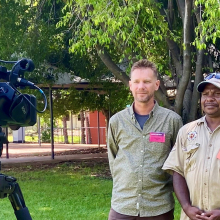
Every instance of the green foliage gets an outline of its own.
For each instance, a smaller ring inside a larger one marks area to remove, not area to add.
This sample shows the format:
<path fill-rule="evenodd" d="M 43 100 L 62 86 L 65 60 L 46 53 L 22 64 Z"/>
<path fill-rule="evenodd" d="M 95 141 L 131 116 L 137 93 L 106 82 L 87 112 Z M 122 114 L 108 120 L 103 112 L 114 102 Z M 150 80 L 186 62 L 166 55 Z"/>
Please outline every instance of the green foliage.
<path fill-rule="evenodd" d="M 50 143 L 51 139 L 50 130 L 44 130 L 43 132 L 42 130 L 41 136 L 42 142 L 45 143 Z"/>
<path fill-rule="evenodd" d="M 58 90 L 54 91 L 53 95 L 54 99 L 54 113 L 55 117 L 59 117 L 59 116 L 67 114 L 70 109 L 74 114 L 78 114 L 80 110 L 88 110 L 92 111 L 99 110 L 99 111 L 111 109 L 110 111 L 114 113 L 126 107 L 126 105 L 131 103 L 132 101 L 131 97 L 129 97 L 129 91 L 127 87 L 120 83 L 116 83 L 114 84 L 110 82 L 105 82 L 97 84 L 90 84 L 89 87 L 92 91 L 95 87 L 99 88 L 100 86 L 100 91 L 95 92 L 87 91 L 82 91 L 71 88 L 67 90 Z"/>
<path fill-rule="evenodd" d="M 195 35 L 192 31 L 192 42 L 184 42 L 184 27 L 181 11 L 185 9 L 178 7 L 176 1 L 159 0 L 155 1 L 147 0 L 115 1 L 77 0 L 73 1 L 51 0 L 20 1 L 2 0 L 0 7 L 0 21 L 2 25 L 0 37 L 0 43 L 1 47 L 0 56 L 5 59 L 25 57 L 30 57 L 34 60 L 36 67 L 35 72 L 28 74 L 26 78 L 38 84 L 52 85 L 60 75 L 65 72 L 85 79 L 91 83 L 91 87 L 96 83 L 103 87 L 102 92 L 95 93 L 78 91 L 71 89 L 67 91 L 53 91 L 55 117 L 60 117 L 70 110 L 78 114 L 80 106 L 84 109 L 99 110 L 105 110 L 111 108 L 114 113 L 124 107 L 131 102 L 128 89 L 120 87 L 109 80 L 108 83 L 104 83 L 103 78 L 110 78 L 113 74 L 119 78 L 111 68 L 105 66 L 107 61 L 111 61 L 115 66 L 121 64 L 125 59 L 128 63 L 120 74 L 129 74 L 130 68 L 135 59 L 146 58 L 156 63 L 160 73 L 175 77 L 177 83 L 182 82 L 181 78 L 190 64 L 191 71 L 186 71 L 196 73 L 196 52 L 203 49 L 207 51 L 207 46 L 209 42 L 218 43 L 220 29 L 218 19 L 220 15 L 218 0 L 195 0 L 196 6 L 202 6 L 201 15 L 202 21 L 198 24 L 196 7 L 192 10 L 193 28 L 199 26 L 195 30 L 198 38 L 194 39 Z M 192 54 L 191 64 L 184 61 L 184 51 L 189 43 L 192 47 L 190 49 Z M 98 48 L 106 49 L 109 59 L 100 60 Z M 178 100 L 184 96 L 184 92 L 179 96 L 177 90 Z M 49 118 L 49 110 L 45 115 Z M 7 17 L 6 13 L 12 15 Z M 42 103 L 38 102 L 41 108 Z"/>
<path fill-rule="evenodd" d="M 1 25 L 0 40 L 0 48 L 1 46 L 0 54 L 0 58 L 4 60 L 11 60 L 16 59 L 16 56 L 15 51 L 18 55 L 18 53 L 23 53 L 23 47 L 25 39 L 25 32 L 27 31 L 28 27 L 28 21 L 30 18 L 30 14 L 28 11 L 28 6 L 20 2 L 12 0 L 1 0 L 0 7 L 0 21 Z"/>
<path fill-rule="evenodd" d="M 85 0 L 76 0 L 75 4 L 67 3 L 63 11 L 65 15 L 62 20 L 58 23 L 58 27 L 66 26 L 67 27 L 71 26 L 73 35 L 73 36 L 70 40 L 70 51 L 73 53 L 86 54 L 92 50 L 98 44 L 104 46 L 112 56 L 114 61 L 120 63 L 126 55 L 130 60 L 133 53 L 137 58 L 146 57 L 154 61 L 158 59 L 162 65 L 167 58 L 166 47 L 163 42 L 164 38 L 167 34 L 168 29 L 163 17 L 158 10 L 158 5 L 157 5 L 151 1 L 130 1 L 126 4 L 119 1 L 106 1 L 108 0 L 99 1 L 91 0 L 89 6 Z"/>
<path fill-rule="evenodd" d="M 206 49 L 206 46 L 204 42 L 211 42 L 216 45 L 216 41 L 220 36 L 220 25 L 219 21 L 220 15 L 220 5 L 218 0 L 198 0 L 194 2 L 196 5 L 201 7 L 201 11 L 200 11 L 202 18 L 202 20 L 196 29 L 198 38 L 195 41 L 195 45 L 200 49 Z"/>

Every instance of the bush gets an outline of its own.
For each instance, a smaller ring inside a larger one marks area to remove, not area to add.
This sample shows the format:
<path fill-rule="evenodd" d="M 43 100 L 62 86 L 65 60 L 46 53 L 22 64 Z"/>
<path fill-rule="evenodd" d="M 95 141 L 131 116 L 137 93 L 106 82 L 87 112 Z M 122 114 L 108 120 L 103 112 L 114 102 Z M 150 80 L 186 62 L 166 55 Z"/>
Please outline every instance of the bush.
<path fill-rule="evenodd" d="M 42 137 L 42 142 L 46 143 L 50 143 L 51 138 L 50 131 L 49 130 L 45 130 L 43 132 L 42 130 L 42 135 L 41 139 Z"/>

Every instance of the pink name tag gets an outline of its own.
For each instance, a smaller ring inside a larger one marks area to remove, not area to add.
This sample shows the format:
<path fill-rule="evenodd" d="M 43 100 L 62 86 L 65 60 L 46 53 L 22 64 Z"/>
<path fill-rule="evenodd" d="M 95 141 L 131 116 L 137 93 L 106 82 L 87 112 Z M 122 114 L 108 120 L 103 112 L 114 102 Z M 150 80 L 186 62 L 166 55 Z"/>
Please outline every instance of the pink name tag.
<path fill-rule="evenodd" d="M 220 161 L 220 149 L 217 155 L 217 159 L 219 159 Z"/>
<path fill-rule="evenodd" d="M 165 141 L 165 133 L 161 132 L 150 132 L 150 136 L 149 141 L 152 142 L 159 142 L 164 143 Z"/>

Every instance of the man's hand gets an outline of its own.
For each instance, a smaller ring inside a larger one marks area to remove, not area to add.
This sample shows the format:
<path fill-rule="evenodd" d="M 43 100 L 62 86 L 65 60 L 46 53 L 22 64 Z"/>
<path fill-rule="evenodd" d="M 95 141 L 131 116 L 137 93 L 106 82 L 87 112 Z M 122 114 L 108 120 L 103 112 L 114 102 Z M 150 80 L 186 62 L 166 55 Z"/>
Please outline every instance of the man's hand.
<path fill-rule="evenodd" d="M 213 211 L 209 211 L 205 213 L 201 213 L 203 214 L 197 216 L 198 219 L 207 220 L 220 220 L 220 210 L 211 210 Z"/>
<path fill-rule="evenodd" d="M 188 207 L 184 209 L 184 211 L 188 217 L 192 220 L 199 220 L 202 218 L 199 218 L 203 213 L 204 215 L 203 211 L 196 207 L 192 206 L 188 206 Z"/>

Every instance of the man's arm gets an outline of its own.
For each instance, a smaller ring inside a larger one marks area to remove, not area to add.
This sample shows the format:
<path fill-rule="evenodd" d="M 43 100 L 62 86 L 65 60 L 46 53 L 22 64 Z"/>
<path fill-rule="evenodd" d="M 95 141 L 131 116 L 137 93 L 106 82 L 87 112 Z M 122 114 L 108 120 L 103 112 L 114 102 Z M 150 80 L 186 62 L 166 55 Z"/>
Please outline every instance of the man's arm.
<path fill-rule="evenodd" d="M 111 174 L 113 174 L 113 166 L 114 160 L 117 154 L 118 148 L 116 144 L 115 138 L 114 135 L 114 126 L 112 126 L 111 121 L 110 119 L 109 123 L 108 132 L 107 142 L 108 154 L 109 163 Z"/>
<path fill-rule="evenodd" d="M 176 196 L 179 201 L 181 205 L 183 210 L 186 214 L 191 220 L 197 220 L 202 219 L 198 217 L 203 213 L 203 211 L 196 207 L 192 206 L 190 200 L 190 196 L 187 184 L 185 179 L 183 176 L 176 172 L 174 172 L 173 175 L 173 185 Z"/>

